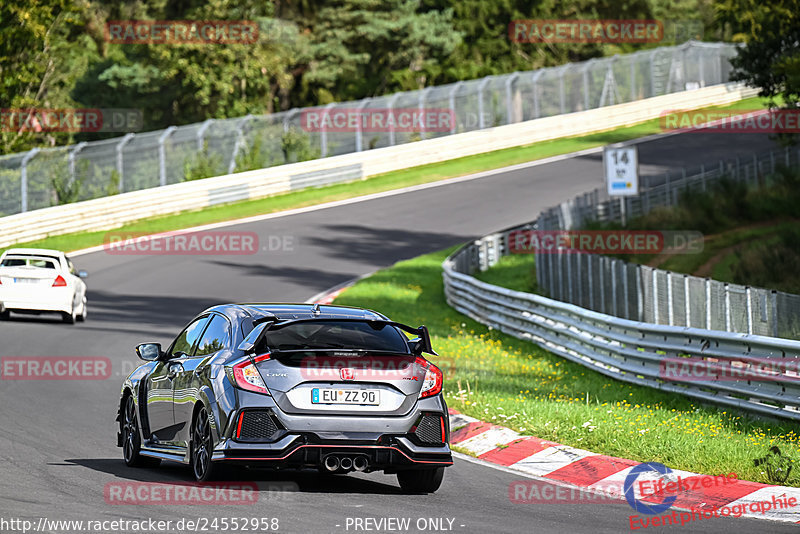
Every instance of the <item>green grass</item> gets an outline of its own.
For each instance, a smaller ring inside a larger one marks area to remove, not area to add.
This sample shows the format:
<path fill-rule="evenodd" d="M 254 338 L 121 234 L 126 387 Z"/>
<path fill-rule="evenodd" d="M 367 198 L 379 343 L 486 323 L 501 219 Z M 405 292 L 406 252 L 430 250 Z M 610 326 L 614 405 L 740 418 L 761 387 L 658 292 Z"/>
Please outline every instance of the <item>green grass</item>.
<path fill-rule="evenodd" d="M 674 468 L 707 474 L 736 473 L 739 478 L 768 483 L 765 473 L 752 462 L 774 445 L 795 461 L 800 459 L 799 427 L 797 423 L 759 420 L 715 406 L 702 406 L 684 397 L 616 381 L 549 353 L 534 345 L 497 332 L 469 319 L 450 308 L 444 299 L 440 265 L 451 249 L 398 263 L 359 282 L 336 299 L 337 304 L 364 306 L 385 313 L 393 319 L 415 325 L 426 324 L 430 328 L 434 347 L 441 356 L 430 358 L 445 371 L 445 394 L 449 406 L 473 417 L 510 427 L 522 433 L 605 454 L 643 461 L 657 461 Z M 519 257 L 509 257 L 479 277 L 489 281 L 517 280 L 521 289 L 529 289 L 532 272 L 520 263 Z M 787 485 L 800 486 L 800 474 L 794 469 Z"/>
<path fill-rule="evenodd" d="M 661 132 L 658 118 L 631 126 L 583 136 L 565 138 L 450 160 L 445 162 L 420 166 L 384 174 L 360 181 L 334 185 L 282 194 L 260 199 L 238 202 L 133 222 L 116 229 L 115 232 L 155 233 L 287 210 L 420 184 L 502 167 L 632 139 Z M 107 231 L 71 233 L 13 245 L 56 249 L 70 251 L 102 244 Z M 712 107 L 706 109 L 756 109 L 765 106 L 760 98 L 750 98 L 725 106 Z"/>

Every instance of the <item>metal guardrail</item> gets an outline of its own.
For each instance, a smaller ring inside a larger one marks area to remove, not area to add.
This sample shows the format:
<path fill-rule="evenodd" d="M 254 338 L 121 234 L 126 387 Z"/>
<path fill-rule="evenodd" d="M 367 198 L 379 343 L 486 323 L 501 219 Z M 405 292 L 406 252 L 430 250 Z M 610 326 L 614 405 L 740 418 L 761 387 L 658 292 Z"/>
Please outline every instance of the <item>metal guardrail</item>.
<path fill-rule="evenodd" d="M 800 340 L 800 295 L 767 289 L 722 282 L 630 263 L 609 257 L 566 253 L 536 253 L 537 283 L 550 297 L 617 317 L 670 326 L 686 326 Z M 603 199 L 604 192 L 596 190 L 543 212 L 537 220 L 537 230 L 568 230 L 582 227 L 586 221 L 621 222 L 621 202 L 625 203 L 624 211 L 629 218 L 647 214 L 652 208 L 676 206 L 681 195 L 705 192 L 722 177 L 751 186 L 766 182 L 781 166 L 788 169 L 800 169 L 800 149 L 787 147 L 759 154 L 744 155 L 713 165 L 705 165 L 662 175 L 643 177 L 644 188 L 639 195 L 617 199 Z"/>
<path fill-rule="evenodd" d="M 418 109 L 449 109 L 454 119 L 451 128 L 436 132 L 414 131 L 313 131 L 304 124 L 302 108 L 266 115 L 208 120 L 204 122 L 62 147 L 36 149 L 23 153 L 0 156 L 0 217 L 56 205 L 184 182 L 201 176 L 215 176 L 398 145 L 620 104 L 729 82 L 730 58 L 735 55 L 736 45 L 690 41 L 684 44 L 525 72 L 519 72 L 354 101 L 328 104 L 323 111 L 329 115 L 356 110 L 365 114 L 379 110 Z M 54 181 L 73 192 L 62 199 Z"/>
<path fill-rule="evenodd" d="M 461 248 L 445 260 L 443 267 L 445 295 L 450 306 L 477 321 L 518 338 L 532 342 L 555 354 L 615 379 L 674 393 L 678 393 L 709 402 L 800 421 L 800 377 L 786 374 L 775 376 L 774 380 L 686 381 L 669 380 L 662 371 L 662 364 L 668 358 L 691 358 L 737 365 L 746 370 L 765 358 L 783 366 L 800 363 L 800 342 L 754 335 L 730 333 L 687 327 L 663 326 L 618 318 L 540 296 L 511 290 L 482 282 L 469 275 L 475 270 L 488 267 L 506 253 L 505 232 L 487 236 Z"/>

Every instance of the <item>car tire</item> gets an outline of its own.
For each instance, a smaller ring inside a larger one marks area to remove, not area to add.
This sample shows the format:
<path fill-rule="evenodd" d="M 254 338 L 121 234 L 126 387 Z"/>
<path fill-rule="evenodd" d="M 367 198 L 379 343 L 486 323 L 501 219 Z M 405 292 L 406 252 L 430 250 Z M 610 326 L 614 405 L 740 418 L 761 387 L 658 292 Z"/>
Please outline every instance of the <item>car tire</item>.
<path fill-rule="evenodd" d="M 201 407 L 197 412 L 192 425 L 191 447 L 190 460 L 192 472 L 196 481 L 203 482 L 213 480 L 214 472 L 214 464 L 211 460 L 213 452 L 213 441 L 211 435 L 211 427 L 209 415 L 205 407 Z"/>
<path fill-rule="evenodd" d="M 75 310 L 73 306 L 71 313 L 65 312 L 61 312 L 62 316 L 62 321 L 67 324 L 74 324 L 76 321 L 77 315 Z"/>
<path fill-rule="evenodd" d="M 87 302 L 86 297 L 84 297 L 81 309 L 81 313 L 76 316 L 76 320 L 79 322 L 84 322 L 86 319 L 88 312 L 87 306 L 88 306 Z"/>
<path fill-rule="evenodd" d="M 6 321 L 10 319 L 10 311 L 6 310 L 4 310 L 0 312 L 0 321 Z"/>
<path fill-rule="evenodd" d="M 439 467 L 432 469 L 420 469 L 399 471 L 397 474 L 398 481 L 403 491 L 409 493 L 433 493 L 438 490 L 442 483 L 445 467 Z"/>
<path fill-rule="evenodd" d="M 123 458 L 127 466 L 132 467 L 157 467 L 160 463 L 160 459 L 146 457 L 141 455 L 141 436 L 139 430 L 138 421 L 135 404 L 132 396 L 128 396 L 126 401 L 124 410 L 122 415 L 121 428 L 123 436 Z"/>

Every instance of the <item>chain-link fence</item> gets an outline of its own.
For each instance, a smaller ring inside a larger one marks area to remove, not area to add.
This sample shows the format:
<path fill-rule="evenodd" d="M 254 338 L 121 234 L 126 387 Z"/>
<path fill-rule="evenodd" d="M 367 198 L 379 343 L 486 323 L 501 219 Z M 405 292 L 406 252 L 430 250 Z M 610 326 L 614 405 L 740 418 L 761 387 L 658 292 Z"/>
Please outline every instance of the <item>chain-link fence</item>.
<path fill-rule="evenodd" d="M 145 133 L 129 133 L 123 137 L 0 157 L 0 216 L 76 201 L 185 181 L 388 146 L 633 101 L 729 81 L 730 59 L 736 52 L 733 44 L 688 42 L 680 46 L 661 48 L 532 71 L 496 76 L 357 101 L 331 104 L 320 110 L 327 117 L 342 111 L 348 116 L 375 113 L 384 117 L 394 110 L 448 110 L 449 125 L 436 131 L 388 126 L 377 131 L 361 129 L 312 128 L 304 118 L 307 108 L 260 116 L 214 120 Z"/>
<path fill-rule="evenodd" d="M 669 272 L 596 254 L 536 252 L 536 271 L 538 284 L 550 297 L 613 316 L 661 325 L 683 326 L 794 339 L 800 339 L 800 296 L 767 289 L 730 284 L 699 277 Z M 715 181 L 724 178 L 753 185 L 767 181 L 781 168 L 800 169 L 800 149 L 786 148 L 751 157 L 722 161 L 712 168 L 684 169 L 661 176 L 643 176 L 643 187 L 638 196 L 601 200 L 605 193 L 599 189 L 543 212 L 533 227 L 539 230 L 568 230 L 582 227 L 588 221 L 621 222 L 623 211 L 629 217 L 642 215 L 657 207 L 676 206 L 681 195 L 704 191 Z"/>

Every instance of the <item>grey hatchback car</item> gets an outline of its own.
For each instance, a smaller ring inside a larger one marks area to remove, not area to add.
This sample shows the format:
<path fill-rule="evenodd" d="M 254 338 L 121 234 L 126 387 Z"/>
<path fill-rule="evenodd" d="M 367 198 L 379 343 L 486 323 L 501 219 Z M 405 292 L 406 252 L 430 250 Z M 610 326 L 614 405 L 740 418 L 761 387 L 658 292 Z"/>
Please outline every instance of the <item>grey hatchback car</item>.
<path fill-rule="evenodd" d="M 447 407 L 442 393 L 443 373 L 422 355 L 434 354 L 427 328 L 402 325 L 374 311 L 350 307 L 310 304 L 226 304 L 207 309 L 190 322 L 165 351 L 157 342 L 137 345 L 136 353 L 144 362 L 125 379 L 119 400 L 117 445 L 122 447 L 125 464 L 132 466 L 156 465 L 165 459 L 189 464 L 196 480 L 206 481 L 216 477 L 225 464 L 280 468 L 316 468 L 324 473 L 373 472 L 395 473 L 402 490 L 415 493 L 435 492 L 441 484 L 445 467 L 452 465 Z"/>

